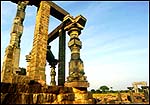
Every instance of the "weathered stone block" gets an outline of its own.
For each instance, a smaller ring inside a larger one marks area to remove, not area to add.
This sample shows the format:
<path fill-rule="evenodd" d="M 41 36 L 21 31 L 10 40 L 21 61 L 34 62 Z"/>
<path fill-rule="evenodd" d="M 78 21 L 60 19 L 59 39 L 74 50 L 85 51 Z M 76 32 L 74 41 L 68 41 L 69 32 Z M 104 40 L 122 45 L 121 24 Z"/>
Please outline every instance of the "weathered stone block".
<path fill-rule="evenodd" d="M 1 104 L 15 104 L 20 103 L 21 100 L 19 99 L 21 95 L 18 93 L 8 93 L 8 95 L 7 93 L 4 99 L 4 101 L 3 99 Z"/>
<path fill-rule="evenodd" d="M 87 82 L 78 81 L 76 82 L 66 82 L 65 85 L 67 87 L 89 87 L 89 83 Z"/>
<path fill-rule="evenodd" d="M 72 88 L 71 87 L 67 87 L 61 86 L 63 87 L 59 86 L 59 93 L 63 93 L 63 94 L 67 93 L 72 92 Z"/>
<path fill-rule="evenodd" d="M 38 94 L 33 94 L 33 104 L 37 104 L 37 98 Z"/>
<path fill-rule="evenodd" d="M 68 93 L 67 96 L 67 100 L 70 101 L 74 101 L 75 99 L 75 94 L 73 93 Z"/>
<path fill-rule="evenodd" d="M 37 94 L 37 104 L 42 104 L 42 95 L 41 94 Z"/>
<path fill-rule="evenodd" d="M 35 83 L 37 84 L 29 84 L 29 93 L 38 93 L 42 92 L 41 86 L 42 88 L 41 84 Z"/>
<path fill-rule="evenodd" d="M 87 100 L 88 98 L 88 93 L 83 94 L 79 93 L 75 93 L 75 100 Z"/>
<path fill-rule="evenodd" d="M 93 103 L 88 100 L 76 100 L 72 102 L 74 103 L 72 104 L 91 104 Z"/>
<path fill-rule="evenodd" d="M 59 87 L 57 86 L 48 86 L 48 88 L 46 90 L 47 93 L 58 94 L 59 94 Z"/>

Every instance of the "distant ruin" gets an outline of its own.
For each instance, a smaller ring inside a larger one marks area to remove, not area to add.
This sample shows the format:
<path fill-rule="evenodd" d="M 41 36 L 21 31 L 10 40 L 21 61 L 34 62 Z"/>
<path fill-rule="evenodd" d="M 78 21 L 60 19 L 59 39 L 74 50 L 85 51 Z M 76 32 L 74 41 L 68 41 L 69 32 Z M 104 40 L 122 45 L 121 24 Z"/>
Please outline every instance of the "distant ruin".
<path fill-rule="evenodd" d="M 144 81 L 140 81 L 142 82 L 133 82 L 132 84 L 134 88 L 135 93 L 138 93 L 139 92 L 138 87 L 138 85 L 147 86 L 147 83 Z"/>

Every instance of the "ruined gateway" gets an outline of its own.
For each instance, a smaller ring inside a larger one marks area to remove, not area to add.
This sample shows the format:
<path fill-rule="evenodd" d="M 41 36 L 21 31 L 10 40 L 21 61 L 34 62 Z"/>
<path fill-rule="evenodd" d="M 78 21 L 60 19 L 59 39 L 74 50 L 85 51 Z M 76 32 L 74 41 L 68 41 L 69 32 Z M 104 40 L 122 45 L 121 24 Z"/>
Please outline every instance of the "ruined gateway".
<path fill-rule="evenodd" d="M 12 30 L 10 34 L 11 36 L 10 42 L 8 46 L 5 51 L 5 55 L 2 67 L 1 78 L 1 104 L 90 104 L 94 103 L 91 93 L 87 92 L 87 87 L 89 87 L 89 84 L 85 75 L 83 62 L 80 57 L 80 50 L 82 46 L 82 42 L 80 41 L 79 36 L 84 27 L 87 19 L 80 15 L 74 18 L 66 11 L 54 3 L 50 1 L 43 1 L 37 0 L 35 1 L 11 1 L 17 4 L 17 11 L 12 28 Z M 20 49 L 20 39 L 22 35 L 23 31 L 23 23 L 25 16 L 25 10 L 27 5 L 33 5 L 38 8 L 36 18 L 35 29 L 34 33 L 33 46 L 31 52 L 26 57 L 27 65 L 26 69 L 26 73 L 22 73 L 22 69 L 19 69 Z M 65 32 L 68 32 L 70 39 L 68 43 L 68 47 L 70 48 L 71 52 L 71 58 L 69 64 L 69 76 L 67 77 L 67 81 L 65 81 L 65 51 L 66 37 Z M 55 38 L 59 37 L 59 58 L 55 59 L 50 48 L 50 41 L 51 43 Z M 49 16 L 53 16 L 62 22 L 58 27 L 48 34 Z M 50 86 L 46 85 L 45 66 L 47 61 L 51 67 L 51 81 Z M 58 85 L 56 85 L 55 76 L 56 75 L 55 68 L 58 63 Z"/>

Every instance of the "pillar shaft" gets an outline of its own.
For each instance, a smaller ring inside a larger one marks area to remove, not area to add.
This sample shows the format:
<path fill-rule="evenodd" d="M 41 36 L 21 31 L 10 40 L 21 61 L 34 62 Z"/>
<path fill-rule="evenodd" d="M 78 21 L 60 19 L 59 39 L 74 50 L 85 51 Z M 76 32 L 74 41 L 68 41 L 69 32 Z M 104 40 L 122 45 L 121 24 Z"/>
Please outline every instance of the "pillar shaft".
<path fill-rule="evenodd" d="M 121 104 L 122 102 L 122 100 L 120 91 L 118 91 L 118 100 Z"/>
<path fill-rule="evenodd" d="M 55 66 L 51 66 L 51 74 L 50 72 L 51 79 L 50 86 L 56 86 L 55 75 L 56 77 Z"/>
<path fill-rule="evenodd" d="M 130 95 L 131 99 L 131 103 L 134 103 L 134 98 L 132 90 L 129 90 Z"/>
<path fill-rule="evenodd" d="M 45 69 L 46 63 L 46 56 L 47 48 L 48 32 L 49 19 L 50 13 L 50 6 L 46 1 L 42 1 L 41 0 L 40 5 L 37 12 L 36 21 L 35 29 L 34 34 L 34 38 L 33 45 L 31 53 L 31 59 L 29 65 L 30 70 L 29 71 L 29 75 L 31 78 L 32 79 L 38 82 L 45 83 L 46 81 Z"/>
<path fill-rule="evenodd" d="M 26 57 L 27 66 L 26 71 L 26 76 L 29 76 L 30 71 L 30 67 L 31 55 L 31 51 L 28 56 L 27 54 Z"/>
<path fill-rule="evenodd" d="M 11 34 L 10 33 L 11 37 L 10 42 L 8 46 L 5 51 L 4 62 L 3 60 L 2 74 L 1 78 L 2 82 L 12 83 L 13 81 L 13 75 L 17 73 L 16 72 L 19 68 L 20 51 L 20 41 L 21 43 L 20 39 L 22 35 L 23 31 L 23 23 L 25 16 L 25 9 L 27 5 L 30 2 L 28 1 L 19 1 L 18 3 L 16 17 L 14 18 L 14 22 L 12 27 Z"/>
<path fill-rule="evenodd" d="M 84 81 L 87 79 L 83 76 L 84 74 L 84 67 L 83 62 L 80 57 L 80 51 L 82 44 L 79 38 L 78 39 L 79 33 L 81 33 L 79 29 L 77 28 L 79 27 L 73 27 L 73 31 L 72 28 L 70 29 L 68 33 L 70 37 L 70 42 L 69 40 L 68 45 L 71 51 L 71 58 L 69 64 L 69 74 L 68 81 Z"/>
<path fill-rule="evenodd" d="M 59 56 L 58 71 L 58 84 L 59 86 L 63 86 L 65 82 L 65 49 L 66 45 L 65 40 L 66 42 L 66 35 L 64 30 L 62 28 L 59 32 Z"/>
<path fill-rule="evenodd" d="M 144 89 L 144 95 L 146 102 L 149 102 L 149 95 L 147 89 Z"/>

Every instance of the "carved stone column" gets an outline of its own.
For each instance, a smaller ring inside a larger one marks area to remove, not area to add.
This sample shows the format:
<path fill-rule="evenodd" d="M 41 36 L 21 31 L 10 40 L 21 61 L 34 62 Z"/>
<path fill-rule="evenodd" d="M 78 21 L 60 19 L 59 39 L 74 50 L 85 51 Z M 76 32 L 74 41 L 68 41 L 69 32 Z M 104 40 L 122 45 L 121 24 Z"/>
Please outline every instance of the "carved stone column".
<path fill-rule="evenodd" d="M 6 47 L 5 54 L 3 64 L 2 70 L 1 77 L 2 82 L 12 83 L 13 81 L 13 75 L 16 74 L 16 71 L 19 70 L 19 66 L 20 52 L 20 41 L 21 43 L 20 39 L 22 35 L 23 31 L 23 23 L 25 16 L 25 9 L 27 5 L 30 2 L 28 1 L 19 1 L 18 3 L 16 17 L 15 17 L 11 32 L 11 36 L 10 43 L 7 48 Z"/>
<path fill-rule="evenodd" d="M 29 64 L 30 71 L 29 69 L 29 75 L 31 79 L 36 81 L 37 82 L 44 84 L 46 83 L 46 77 L 45 73 L 46 59 L 47 46 L 48 34 L 48 29 L 50 13 L 50 7 L 49 3 L 48 3 L 45 1 L 41 1 L 37 12 L 36 21 L 35 29 L 34 34 L 34 38 L 33 45 L 31 53 L 31 60 Z"/>
<path fill-rule="evenodd" d="M 50 86 L 56 86 L 55 75 L 56 77 L 55 67 L 56 69 L 55 65 L 52 65 L 51 68 L 51 74 L 50 72 L 51 79 Z"/>
<path fill-rule="evenodd" d="M 83 29 L 86 22 L 86 19 L 82 16 L 80 15 L 75 18 L 71 17 L 73 16 L 68 15 L 64 18 L 64 22 L 66 25 L 65 30 L 68 31 L 69 37 L 70 35 L 70 41 L 69 39 L 68 45 L 71 51 L 71 59 L 69 63 L 69 76 L 67 78 L 67 83 L 66 81 L 65 86 L 72 87 L 88 87 L 89 85 L 89 84 L 86 79 L 86 76 L 84 76 L 85 72 L 84 71 L 84 67 L 83 62 L 80 57 L 80 50 L 82 46 L 82 42 L 80 41 L 79 36 L 81 34 L 81 30 Z"/>
<path fill-rule="evenodd" d="M 31 51 L 28 56 L 27 54 L 26 56 L 27 66 L 26 71 L 26 75 L 29 76 L 30 70 L 30 66 L 29 65 L 31 61 Z"/>
<path fill-rule="evenodd" d="M 50 66 L 51 70 L 51 74 L 50 72 L 51 78 L 50 86 L 51 84 L 51 86 L 55 86 L 56 84 L 55 78 L 56 74 L 55 69 L 58 62 L 57 58 L 56 60 L 53 54 L 50 49 L 51 49 L 51 46 L 48 45 L 47 47 L 47 51 L 46 58 L 47 61 L 51 67 Z"/>

